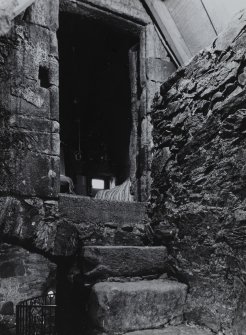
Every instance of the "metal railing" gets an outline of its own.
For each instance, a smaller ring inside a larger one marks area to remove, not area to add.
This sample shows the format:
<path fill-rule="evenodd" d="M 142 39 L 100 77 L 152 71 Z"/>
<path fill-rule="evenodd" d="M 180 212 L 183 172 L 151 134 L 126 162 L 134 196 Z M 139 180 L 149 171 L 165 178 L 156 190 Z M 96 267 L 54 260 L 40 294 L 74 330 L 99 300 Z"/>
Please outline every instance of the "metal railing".
<path fill-rule="evenodd" d="M 57 335 L 56 326 L 56 309 L 57 307 L 56 302 L 56 298 L 55 294 L 47 294 L 49 295 L 37 297 L 23 301 L 17 304 L 16 309 L 16 335 Z"/>

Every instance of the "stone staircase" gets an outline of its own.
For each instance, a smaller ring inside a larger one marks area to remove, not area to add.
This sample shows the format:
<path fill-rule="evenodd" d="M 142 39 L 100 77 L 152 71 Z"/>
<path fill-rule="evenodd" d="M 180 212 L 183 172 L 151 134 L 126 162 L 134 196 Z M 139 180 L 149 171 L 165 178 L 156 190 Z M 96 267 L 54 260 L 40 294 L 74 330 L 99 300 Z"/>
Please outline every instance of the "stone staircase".
<path fill-rule="evenodd" d="M 82 333 L 88 335 L 118 335 L 122 334 L 137 335 L 211 335 L 210 331 L 194 326 L 184 324 L 184 315 L 187 291 L 187 286 L 174 280 L 170 280 L 165 272 L 168 258 L 167 251 L 164 246 L 145 246 L 146 240 L 146 224 L 149 220 L 146 213 L 146 204 L 135 202 L 120 202 L 108 201 L 72 195 L 61 194 L 59 201 L 59 212 L 69 221 L 76 223 L 81 235 L 81 242 L 84 246 L 79 257 L 85 291 L 85 308 L 86 312 L 85 328 L 90 324 L 90 329 Z"/>
<path fill-rule="evenodd" d="M 203 329 L 193 325 L 187 325 L 183 324 L 183 316 L 187 292 L 187 286 L 176 281 L 166 279 L 164 274 L 165 264 L 167 257 L 166 247 L 111 246 L 88 246 L 83 248 L 83 273 L 92 287 L 89 299 L 88 312 L 91 328 L 88 332 L 88 335 L 116 335 L 120 334 L 135 335 L 207 335 L 212 334 L 209 330 Z"/>

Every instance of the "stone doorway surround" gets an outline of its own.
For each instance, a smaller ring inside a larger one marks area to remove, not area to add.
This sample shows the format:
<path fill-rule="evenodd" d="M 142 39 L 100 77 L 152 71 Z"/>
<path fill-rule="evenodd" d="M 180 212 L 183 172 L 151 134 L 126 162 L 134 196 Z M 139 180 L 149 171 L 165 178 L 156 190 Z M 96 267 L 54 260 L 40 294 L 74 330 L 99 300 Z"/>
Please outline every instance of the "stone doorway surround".
<path fill-rule="evenodd" d="M 114 29 L 114 27 L 135 36 L 139 39 L 139 47 L 132 48 L 129 53 L 131 90 L 132 112 L 132 128 L 129 151 L 130 159 L 130 176 L 132 183 L 132 190 L 135 201 L 145 201 L 148 199 L 150 192 L 151 179 L 150 175 L 152 156 L 151 152 L 152 146 L 152 127 L 149 113 L 151 108 L 152 101 L 162 82 L 167 79 L 169 75 L 175 71 L 175 67 L 169 58 L 159 35 L 150 18 L 146 12 L 140 1 L 109 1 L 105 0 L 89 1 L 60 0 L 60 12 L 72 13 L 109 25 Z"/>

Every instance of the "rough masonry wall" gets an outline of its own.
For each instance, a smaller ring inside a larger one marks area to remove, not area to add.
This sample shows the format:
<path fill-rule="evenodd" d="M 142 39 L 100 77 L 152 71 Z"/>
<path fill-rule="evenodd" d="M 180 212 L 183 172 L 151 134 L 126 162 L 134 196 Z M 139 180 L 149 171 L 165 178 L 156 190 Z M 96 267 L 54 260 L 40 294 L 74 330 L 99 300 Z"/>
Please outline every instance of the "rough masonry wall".
<path fill-rule="evenodd" d="M 46 246 L 53 243 L 47 239 L 51 235 L 51 225 L 57 212 L 58 182 L 55 177 L 59 172 L 59 135 L 58 112 L 58 52 L 56 36 L 56 30 L 58 26 L 58 13 L 59 5 L 58 1 L 37 0 L 32 7 L 15 19 L 11 30 L 0 38 L 0 165 L 0 235 L 1 241 L 6 241 L 12 244 L 22 244 L 27 248 L 48 251 Z M 46 283 L 50 270 L 54 265 L 40 255 L 30 254 L 23 249 L 0 244 L 0 275 L 1 279 L 0 298 L 0 315 L 1 328 L 5 322 L 8 326 L 14 306 L 19 300 L 29 297 L 39 295 Z M 57 231 L 55 226 L 52 231 Z"/>
<path fill-rule="evenodd" d="M 1 282 L 0 291 L 0 332 L 5 334 L 5 330 L 12 327 L 15 322 L 15 307 L 17 303 L 25 299 L 27 299 L 47 293 L 51 289 L 55 289 L 55 270 L 56 266 L 43 257 L 33 253 L 32 254 L 21 248 L 5 244 L 1 244 L 0 247 L 0 278 Z"/>
<path fill-rule="evenodd" d="M 149 199 L 151 186 L 151 175 L 152 153 L 153 144 L 152 137 L 152 128 L 150 112 L 155 93 L 159 90 L 162 83 L 177 69 L 168 55 L 161 38 L 152 22 L 144 27 L 140 34 L 140 74 L 136 73 L 138 69 L 132 69 L 130 74 L 137 78 L 139 74 L 138 93 L 132 97 L 132 105 L 135 110 L 133 114 L 133 120 L 132 135 L 136 140 L 137 142 L 135 146 L 137 154 L 136 155 L 136 164 L 134 173 L 136 177 L 135 188 L 135 194 L 140 194 L 139 201 L 148 201 Z"/>
<path fill-rule="evenodd" d="M 245 312 L 246 276 L 246 171 L 245 167 L 246 151 L 246 59 L 245 55 L 246 45 L 246 12 L 241 12 L 234 20 L 227 31 L 221 34 L 211 47 L 194 57 L 188 66 L 180 69 L 161 86 L 161 97 L 156 97 L 153 109 L 153 133 L 155 150 L 152 170 L 153 182 L 150 210 L 155 243 L 168 245 L 171 255 L 169 271 L 175 276 L 189 285 L 189 294 L 187 303 L 186 318 L 207 326 L 216 331 L 223 329 L 226 334 L 244 334 L 246 322 Z"/>
<path fill-rule="evenodd" d="M 73 250 L 70 243 L 67 249 L 60 246 L 56 235 L 63 235 L 64 225 L 69 229 L 68 237 L 74 238 L 69 226 L 59 221 L 58 206 L 59 168 L 59 134 L 58 49 L 56 33 L 58 26 L 59 0 L 38 0 L 15 20 L 13 27 L 9 33 L 1 37 L 0 43 L 0 138 L 0 236 L 5 242 L 22 245 L 26 248 L 43 253 L 54 254 L 54 250 L 65 255 Z"/>
<path fill-rule="evenodd" d="M 0 68 L 1 84 L 0 88 L 1 102 L 1 171 L 1 194 L 19 194 L 26 197 L 37 196 L 49 198 L 58 196 L 57 182 L 55 177 L 59 172 L 59 135 L 58 112 L 58 51 L 56 34 L 58 15 L 58 2 L 45 2 L 39 0 L 16 19 L 14 27 L 9 34 L 1 37 L 1 63 Z"/>

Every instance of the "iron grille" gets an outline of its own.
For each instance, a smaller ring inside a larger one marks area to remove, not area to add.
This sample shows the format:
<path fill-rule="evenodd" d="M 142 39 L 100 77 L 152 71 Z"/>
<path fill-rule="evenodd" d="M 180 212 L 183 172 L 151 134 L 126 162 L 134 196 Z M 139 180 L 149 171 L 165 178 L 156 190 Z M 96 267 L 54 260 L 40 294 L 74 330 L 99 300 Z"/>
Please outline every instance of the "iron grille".
<path fill-rule="evenodd" d="M 55 294 L 47 294 L 49 295 L 37 297 L 23 301 L 17 304 L 16 309 L 16 335 L 57 335 L 56 326 L 56 298 Z"/>

